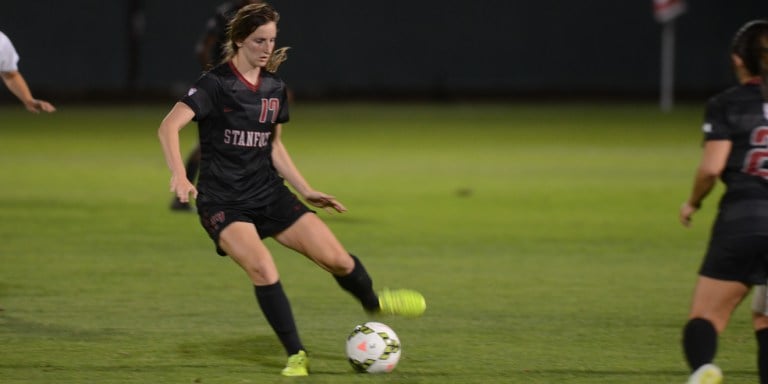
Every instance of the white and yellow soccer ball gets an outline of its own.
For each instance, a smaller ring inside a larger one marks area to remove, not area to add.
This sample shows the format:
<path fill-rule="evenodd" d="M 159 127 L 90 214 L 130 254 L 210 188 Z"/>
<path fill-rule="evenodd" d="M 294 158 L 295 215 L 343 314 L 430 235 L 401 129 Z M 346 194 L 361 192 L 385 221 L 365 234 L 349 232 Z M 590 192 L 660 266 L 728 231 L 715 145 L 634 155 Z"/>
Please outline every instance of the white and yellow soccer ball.
<path fill-rule="evenodd" d="M 348 337 L 346 344 L 346 351 L 348 359 L 351 364 L 356 371 L 362 373 L 387 373 L 392 371 L 396 367 L 401 355 L 401 344 L 399 339 L 395 332 L 388 326 L 379 322 L 367 322 L 367 323 L 356 326 Z"/>

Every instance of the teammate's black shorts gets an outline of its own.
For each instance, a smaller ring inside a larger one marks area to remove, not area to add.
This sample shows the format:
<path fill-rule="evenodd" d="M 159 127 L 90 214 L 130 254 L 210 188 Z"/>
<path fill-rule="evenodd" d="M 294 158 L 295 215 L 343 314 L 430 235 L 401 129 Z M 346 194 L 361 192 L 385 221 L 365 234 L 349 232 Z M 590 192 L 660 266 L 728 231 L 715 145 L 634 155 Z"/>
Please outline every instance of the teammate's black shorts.
<path fill-rule="evenodd" d="M 198 205 L 198 212 L 201 224 L 215 244 L 217 253 L 222 256 L 228 255 L 219 246 L 219 237 L 221 232 L 225 227 L 234 222 L 245 222 L 254 224 L 259 235 L 262 239 L 276 235 L 289 227 L 307 212 L 315 213 L 301 202 L 291 191 L 284 187 L 279 189 L 277 199 L 268 205 L 255 207 L 210 204 Z"/>
<path fill-rule="evenodd" d="M 721 209 L 712 229 L 712 234 L 705 257 L 699 271 L 700 275 L 717 279 L 742 282 L 747 285 L 765 284 L 768 277 L 768 219 L 758 207 L 736 204 Z"/>
<path fill-rule="evenodd" d="M 768 260 L 768 236 L 760 235 L 751 235 L 747 236 L 723 236 L 713 237 L 710 241 L 706 255 L 699 271 L 700 275 L 722 280 L 742 282 L 747 285 L 765 284 L 768 278 L 766 267 Z"/>

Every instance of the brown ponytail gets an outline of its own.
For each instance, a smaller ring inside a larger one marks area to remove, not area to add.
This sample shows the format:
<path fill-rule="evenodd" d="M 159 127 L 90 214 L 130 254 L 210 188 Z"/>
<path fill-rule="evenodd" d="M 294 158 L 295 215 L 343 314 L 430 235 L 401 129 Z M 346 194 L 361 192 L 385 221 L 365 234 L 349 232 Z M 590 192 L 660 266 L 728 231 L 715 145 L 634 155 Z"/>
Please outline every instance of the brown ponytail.
<path fill-rule="evenodd" d="M 268 61 L 265 67 L 266 70 L 270 72 L 275 73 L 279 67 L 287 58 L 287 51 L 291 47 L 284 47 L 277 49 L 273 52 Z"/>

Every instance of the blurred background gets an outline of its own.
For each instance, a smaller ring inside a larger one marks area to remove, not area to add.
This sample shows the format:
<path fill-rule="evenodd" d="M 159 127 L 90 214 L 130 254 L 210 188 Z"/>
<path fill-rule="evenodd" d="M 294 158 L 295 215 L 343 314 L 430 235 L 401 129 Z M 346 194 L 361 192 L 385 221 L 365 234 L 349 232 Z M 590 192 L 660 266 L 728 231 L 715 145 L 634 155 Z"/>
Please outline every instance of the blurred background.
<path fill-rule="evenodd" d="M 278 45 L 291 47 L 289 59 L 279 71 L 299 99 L 412 98 L 439 100 L 482 98 L 580 99 L 595 98 L 658 99 L 659 89 L 662 26 L 654 19 L 653 0 L 522 1 L 500 0 L 460 1 L 299 1 L 277 0 L 272 2 L 282 15 Z M 0 29 L 10 37 L 21 57 L 19 67 L 35 96 L 55 103 L 167 99 L 177 99 L 201 72 L 193 49 L 220 0 L 3 0 L 0 12 Z M 675 94 L 678 99 L 705 97 L 733 83 L 727 55 L 730 39 L 737 27 L 750 19 L 768 16 L 768 0 L 687 0 L 687 11 L 675 21 Z M 17 102 L 6 88 L 0 92 L 0 102 L 5 104 Z"/>

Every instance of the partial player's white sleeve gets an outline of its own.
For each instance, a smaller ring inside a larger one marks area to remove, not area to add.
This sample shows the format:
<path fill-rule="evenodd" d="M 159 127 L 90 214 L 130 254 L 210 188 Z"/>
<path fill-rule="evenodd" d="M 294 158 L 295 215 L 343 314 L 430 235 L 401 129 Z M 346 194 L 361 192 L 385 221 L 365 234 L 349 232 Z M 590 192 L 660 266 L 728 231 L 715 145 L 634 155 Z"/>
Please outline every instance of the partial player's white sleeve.
<path fill-rule="evenodd" d="M 6 35 L 0 32 L 0 72 L 10 72 L 18 70 L 18 65 L 19 57 L 12 43 Z"/>

